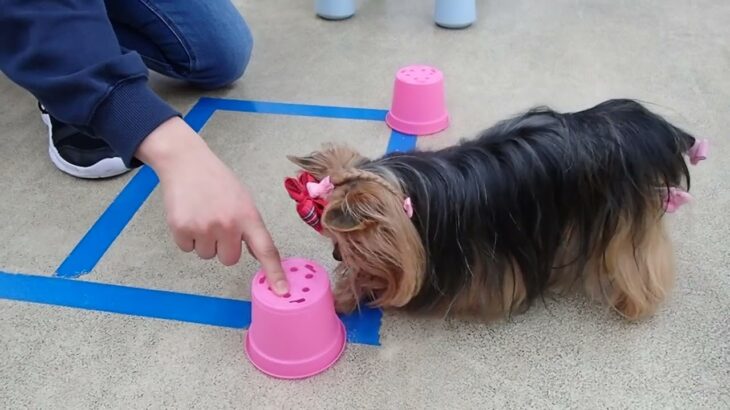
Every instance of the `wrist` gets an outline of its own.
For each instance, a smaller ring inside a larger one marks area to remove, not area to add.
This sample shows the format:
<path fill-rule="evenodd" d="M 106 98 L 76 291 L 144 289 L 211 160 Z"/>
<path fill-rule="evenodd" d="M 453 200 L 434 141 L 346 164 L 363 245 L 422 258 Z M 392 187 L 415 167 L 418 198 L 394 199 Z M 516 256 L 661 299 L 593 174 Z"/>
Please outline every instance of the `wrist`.
<path fill-rule="evenodd" d="M 166 174 L 179 164 L 191 163 L 193 156 L 209 149 L 205 143 L 195 131 L 191 129 L 185 121 L 178 117 L 173 117 L 162 123 L 145 138 L 139 146 L 135 156 L 147 165 L 151 166 L 160 177 Z"/>

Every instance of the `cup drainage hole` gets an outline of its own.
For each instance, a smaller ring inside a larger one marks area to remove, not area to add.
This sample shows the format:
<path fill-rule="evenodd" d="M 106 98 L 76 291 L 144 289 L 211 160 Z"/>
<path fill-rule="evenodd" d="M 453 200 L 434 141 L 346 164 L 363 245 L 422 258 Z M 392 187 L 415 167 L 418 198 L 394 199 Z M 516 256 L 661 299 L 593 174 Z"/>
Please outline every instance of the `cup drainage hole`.
<path fill-rule="evenodd" d="M 289 303 L 301 303 L 305 302 L 306 299 L 304 298 L 300 298 L 300 299 L 289 301 Z"/>
<path fill-rule="evenodd" d="M 304 268 L 306 268 L 312 272 L 316 272 L 315 268 L 312 265 L 308 264 L 304 266 L 306 267 Z"/>
<path fill-rule="evenodd" d="M 306 277 L 305 278 L 307 279 L 311 279 L 315 276 L 312 274 L 308 274 L 304 276 Z"/>
<path fill-rule="evenodd" d="M 302 290 L 302 292 L 306 292 L 305 293 L 310 291 L 311 290 L 307 287 L 304 287 Z"/>
<path fill-rule="evenodd" d="M 298 268 L 296 267 L 291 267 L 290 270 L 290 272 L 297 272 L 298 270 Z"/>
<path fill-rule="evenodd" d="M 287 298 L 291 297 L 291 294 L 289 293 L 284 293 L 286 294 L 282 295 L 282 297 Z"/>
<path fill-rule="evenodd" d="M 266 279 L 264 279 L 266 278 L 262 276 L 258 281 L 259 284 L 264 284 Z"/>

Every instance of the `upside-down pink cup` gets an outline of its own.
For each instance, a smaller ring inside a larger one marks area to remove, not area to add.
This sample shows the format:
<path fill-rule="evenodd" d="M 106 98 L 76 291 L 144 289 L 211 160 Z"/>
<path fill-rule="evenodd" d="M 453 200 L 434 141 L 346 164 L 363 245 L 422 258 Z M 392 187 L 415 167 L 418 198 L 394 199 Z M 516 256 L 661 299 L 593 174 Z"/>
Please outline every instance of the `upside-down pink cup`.
<path fill-rule="evenodd" d="M 246 336 L 245 351 L 252 364 L 261 371 L 271 376 L 286 379 L 296 379 L 309 377 L 325 371 L 338 360 L 345 348 L 346 336 L 344 325 L 335 313 L 333 296 L 327 271 L 315 262 L 299 258 L 282 260 L 289 283 L 289 293 L 278 297 L 270 288 L 261 270 L 254 277 L 252 285 L 252 315 L 250 327 Z"/>
<path fill-rule="evenodd" d="M 410 65 L 402 68 L 397 72 L 394 87 L 391 108 L 386 117 L 386 123 L 393 129 L 402 133 L 414 135 L 429 135 L 443 130 L 449 126 L 449 117 L 446 109 L 443 73 L 436 68 L 424 65 Z"/>

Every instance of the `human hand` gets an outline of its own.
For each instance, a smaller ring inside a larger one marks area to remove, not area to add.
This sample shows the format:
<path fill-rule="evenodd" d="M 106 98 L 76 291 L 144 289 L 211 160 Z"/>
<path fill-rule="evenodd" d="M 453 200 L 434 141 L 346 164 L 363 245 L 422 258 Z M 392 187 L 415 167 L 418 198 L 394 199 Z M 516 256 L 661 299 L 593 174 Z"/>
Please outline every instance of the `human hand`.
<path fill-rule="evenodd" d="M 163 123 L 143 140 L 135 156 L 152 167 L 160 179 L 166 210 L 167 222 L 178 247 L 187 253 L 195 250 L 201 259 L 211 259 L 217 255 L 220 262 L 227 266 L 234 265 L 240 260 L 243 240 L 251 253 L 262 265 L 269 283 L 277 294 L 285 294 L 288 289 L 279 254 L 248 191 L 238 180 L 231 170 L 212 152 L 199 135 L 180 118 L 176 117 Z"/>

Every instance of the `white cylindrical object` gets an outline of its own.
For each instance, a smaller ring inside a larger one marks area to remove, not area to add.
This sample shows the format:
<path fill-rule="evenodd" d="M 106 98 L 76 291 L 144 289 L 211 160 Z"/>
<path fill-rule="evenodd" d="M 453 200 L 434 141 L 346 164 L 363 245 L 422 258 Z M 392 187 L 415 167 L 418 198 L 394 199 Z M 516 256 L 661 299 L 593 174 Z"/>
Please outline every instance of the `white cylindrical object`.
<path fill-rule="evenodd" d="M 315 0 L 315 13 L 321 18 L 329 20 L 343 20 L 352 17 L 356 11 L 356 7 L 355 0 Z"/>
<path fill-rule="evenodd" d="M 444 28 L 459 29 L 468 27 L 474 23 L 476 19 L 476 9 L 475 0 L 435 0 L 434 20 L 436 24 Z"/>

